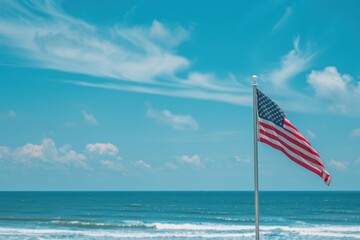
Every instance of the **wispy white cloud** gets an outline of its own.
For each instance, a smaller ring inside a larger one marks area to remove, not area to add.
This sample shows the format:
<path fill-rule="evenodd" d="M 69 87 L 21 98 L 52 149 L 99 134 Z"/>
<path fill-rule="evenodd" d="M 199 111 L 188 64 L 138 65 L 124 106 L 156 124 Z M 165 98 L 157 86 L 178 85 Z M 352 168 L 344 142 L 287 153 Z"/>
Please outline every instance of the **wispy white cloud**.
<path fill-rule="evenodd" d="M 17 113 L 13 110 L 9 110 L 7 113 L 7 116 L 10 118 L 15 119 L 17 117 Z"/>
<path fill-rule="evenodd" d="M 191 88 L 185 87 L 191 84 L 182 85 L 185 80 L 178 80 L 182 82 L 182 83 L 176 87 L 164 87 L 157 85 L 146 86 L 142 85 L 128 85 L 109 83 L 93 83 L 81 81 L 68 80 L 64 80 L 65 83 L 69 83 L 77 85 L 82 86 L 115 90 L 124 91 L 145 93 L 148 94 L 161 95 L 175 97 L 188 98 L 205 100 L 209 100 L 228 103 L 233 104 L 250 106 L 252 102 L 252 96 L 248 90 L 243 90 L 239 91 L 239 88 L 235 87 L 234 86 L 235 92 L 207 91 L 203 89 L 195 88 Z"/>
<path fill-rule="evenodd" d="M 159 139 L 167 142 L 171 141 L 172 142 L 214 142 L 229 141 L 233 139 L 239 139 L 241 131 L 218 131 L 220 132 L 215 132 L 203 134 L 193 134 L 179 137 L 167 138 Z"/>
<path fill-rule="evenodd" d="M 264 82 L 261 87 L 268 96 L 272 98 L 285 110 L 305 112 L 316 112 L 323 111 L 323 102 L 313 96 L 306 95 L 303 91 L 299 91 L 299 88 L 292 88 L 294 81 L 299 79 L 295 78 L 300 74 L 303 73 L 311 67 L 313 60 L 316 56 L 317 52 L 310 49 L 300 49 L 300 38 L 298 35 L 293 41 L 293 49 L 283 56 L 275 68 L 260 74 L 259 80 Z"/>
<path fill-rule="evenodd" d="M 353 79 L 353 77 L 347 74 L 340 74 L 336 68 L 337 67 L 330 66 L 323 69 L 325 70 L 319 71 L 313 70 L 307 77 L 307 81 L 310 85 L 315 91 L 317 97 L 325 101 L 327 105 L 329 110 L 334 112 L 351 113 L 360 113 L 360 105 L 358 104 L 360 101 L 360 82 Z"/>
<path fill-rule="evenodd" d="M 142 160 L 139 160 L 135 162 L 136 166 L 138 166 L 145 169 L 151 169 L 151 165 Z"/>
<path fill-rule="evenodd" d="M 177 170 L 178 168 L 179 167 L 175 164 L 171 162 L 168 162 L 164 165 L 168 166 L 166 167 L 172 170 Z"/>
<path fill-rule="evenodd" d="M 14 119 L 17 118 L 18 115 L 17 114 L 14 110 L 7 110 L 9 111 L 1 112 L 0 113 L 0 118 L 10 119 Z"/>
<path fill-rule="evenodd" d="M 280 62 L 280 66 L 271 71 L 263 76 L 266 81 L 270 81 L 276 88 L 281 89 L 286 89 L 289 81 L 298 74 L 302 72 L 310 67 L 311 60 L 315 57 L 316 54 L 309 51 L 304 51 L 299 48 L 300 37 L 299 36 L 294 39 L 293 44 L 293 48 L 290 52 L 283 56 Z"/>
<path fill-rule="evenodd" d="M 178 45 L 189 37 L 189 33 L 187 30 L 180 26 L 175 26 L 175 28 L 170 31 L 168 27 L 164 24 L 156 20 L 154 20 L 149 30 L 149 37 L 152 39 L 170 47 L 176 46 Z"/>
<path fill-rule="evenodd" d="M 67 15 L 55 1 L 38 1 L 28 2 L 4 1 L 2 5 L 2 12 L 5 13 L 0 19 L 2 43 L 22 50 L 19 54 L 26 58 L 30 57 L 36 62 L 38 67 L 55 69 L 63 71 L 82 73 L 94 76 L 114 78 L 133 81 L 148 81 L 159 74 L 171 72 L 188 65 L 188 60 L 165 51 L 158 46 L 152 39 L 159 40 L 161 32 L 164 37 L 164 41 L 168 40 L 175 44 L 175 38 L 184 39 L 185 32 L 178 28 L 174 33 L 155 20 L 149 28 L 139 26 L 128 28 L 119 25 L 104 30 Z"/>
<path fill-rule="evenodd" d="M 191 165 L 199 166 L 203 166 L 203 163 L 201 157 L 198 155 L 196 154 L 192 156 L 188 155 L 183 155 L 177 158 L 180 160 L 180 161 Z"/>
<path fill-rule="evenodd" d="M 8 159 L 11 155 L 12 152 L 11 151 L 8 147 L 2 146 L 0 146 L 0 159 Z"/>
<path fill-rule="evenodd" d="M 168 110 L 157 110 L 151 107 L 152 106 L 148 103 L 145 105 L 147 106 L 147 110 L 146 112 L 148 117 L 155 120 L 160 123 L 171 126 L 173 129 L 180 130 L 197 130 L 199 126 L 197 122 L 193 119 L 191 115 L 182 115 L 170 113 L 172 112 Z"/>
<path fill-rule="evenodd" d="M 63 126 L 69 128 L 71 128 L 76 127 L 76 123 L 72 121 L 68 121 L 64 122 Z"/>
<path fill-rule="evenodd" d="M 309 129 L 307 129 L 306 132 L 308 136 L 312 138 L 316 138 L 318 136 L 316 134 Z"/>
<path fill-rule="evenodd" d="M 88 112 L 84 110 L 83 109 L 82 114 L 83 116 L 85 121 L 89 123 L 89 124 L 96 125 L 98 124 L 98 121 L 97 120 L 92 113 Z"/>
<path fill-rule="evenodd" d="M 227 102 L 235 104 L 249 105 L 251 101 L 250 91 L 237 82 L 231 74 L 227 77 L 218 79 L 214 74 L 189 71 L 190 61 L 186 58 L 175 53 L 177 46 L 189 38 L 190 31 L 179 25 L 168 26 L 157 20 L 146 26 L 124 26 L 120 24 L 108 27 L 99 27 L 68 15 L 56 1 L 35 1 L 27 2 L 4 0 L 2 4 L 0 19 L 0 44 L 15 49 L 14 55 L 20 58 L 28 60 L 28 64 L 34 67 L 52 69 L 89 75 L 97 78 L 97 82 L 80 82 L 75 79 L 66 82 L 87 86 L 126 91 L 143 92 L 180 97 L 193 98 Z"/>
<path fill-rule="evenodd" d="M 274 33 L 274 31 L 278 31 L 288 20 L 291 17 L 292 13 L 292 7 L 288 7 L 288 9 L 287 7 L 284 14 L 281 18 L 274 26 L 272 30 Z"/>
<path fill-rule="evenodd" d="M 360 137 L 360 128 L 356 128 L 351 131 L 351 135 L 355 137 Z"/>
<path fill-rule="evenodd" d="M 347 163 L 340 161 L 338 161 L 333 159 L 329 161 L 329 165 L 339 170 L 346 170 L 348 166 L 347 167 Z"/>
<path fill-rule="evenodd" d="M 247 164 L 251 163 L 251 162 L 250 158 L 245 158 L 238 156 L 240 155 L 235 155 L 234 157 L 236 162 Z"/>

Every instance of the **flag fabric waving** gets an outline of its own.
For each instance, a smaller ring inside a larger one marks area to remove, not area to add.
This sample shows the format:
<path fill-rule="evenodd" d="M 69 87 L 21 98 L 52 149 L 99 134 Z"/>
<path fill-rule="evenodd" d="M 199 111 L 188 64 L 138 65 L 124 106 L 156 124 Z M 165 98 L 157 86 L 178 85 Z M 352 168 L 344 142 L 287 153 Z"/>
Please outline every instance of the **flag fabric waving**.
<path fill-rule="evenodd" d="M 257 88 L 258 127 L 258 141 L 262 142 L 284 153 L 289 158 L 303 167 L 313 172 L 322 178 L 327 185 L 329 185 L 331 180 L 331 176 L 326 170 L 322 162 L 319 154 L 314 149 L 309 142 L 289 120 L 280 107 L 274 102 L 260 91 Z"/>

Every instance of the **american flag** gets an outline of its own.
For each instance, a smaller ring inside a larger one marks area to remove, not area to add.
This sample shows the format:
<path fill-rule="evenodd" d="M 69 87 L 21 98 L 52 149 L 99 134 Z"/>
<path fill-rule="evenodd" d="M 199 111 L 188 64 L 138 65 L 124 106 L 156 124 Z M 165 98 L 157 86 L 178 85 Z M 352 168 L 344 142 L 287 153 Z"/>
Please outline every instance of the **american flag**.
<path fill-rule="evenodd" d="M 262 142 L 284 153 L 289 158 L 303 167 L 313 172 L 322 178 L 327 185 L 329 185 L 331 180 L 331 176 L 326 170 L 322 162 L 319 154 L 314 149 L 309 142 L 289 120 L 280 107 L 274 102 L 260 91 L 257 88 L 258 125 L 258 141 Z"/>

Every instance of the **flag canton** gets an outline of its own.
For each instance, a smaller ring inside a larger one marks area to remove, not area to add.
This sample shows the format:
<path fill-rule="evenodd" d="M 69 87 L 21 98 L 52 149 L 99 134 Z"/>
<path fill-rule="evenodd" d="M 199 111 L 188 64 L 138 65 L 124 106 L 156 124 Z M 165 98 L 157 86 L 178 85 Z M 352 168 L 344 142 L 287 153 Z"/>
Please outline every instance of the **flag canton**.
<path fill-rule="evenodd" d="M 278 105 L 265 95 L 257 89 L 257 97 L 258 113 L 259 117 L 268 120 L 281 127 L 283 127 L 285 116 L 285 115 L 283 111 Z"/>

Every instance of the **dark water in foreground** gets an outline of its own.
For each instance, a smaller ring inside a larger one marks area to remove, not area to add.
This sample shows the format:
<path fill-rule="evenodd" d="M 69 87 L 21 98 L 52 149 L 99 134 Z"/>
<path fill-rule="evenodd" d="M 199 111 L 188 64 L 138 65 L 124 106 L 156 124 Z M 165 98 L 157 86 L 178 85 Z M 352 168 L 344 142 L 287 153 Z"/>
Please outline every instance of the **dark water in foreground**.
<path fill-rule="evenodd" d="M 205 239 L 254 239 L 254 201 L 253 192 L 0 192 L 0 239 L 89 239 Z M 261 239 L 360 239 L 360 192 L 260 192 L 260 205 Z"/>

